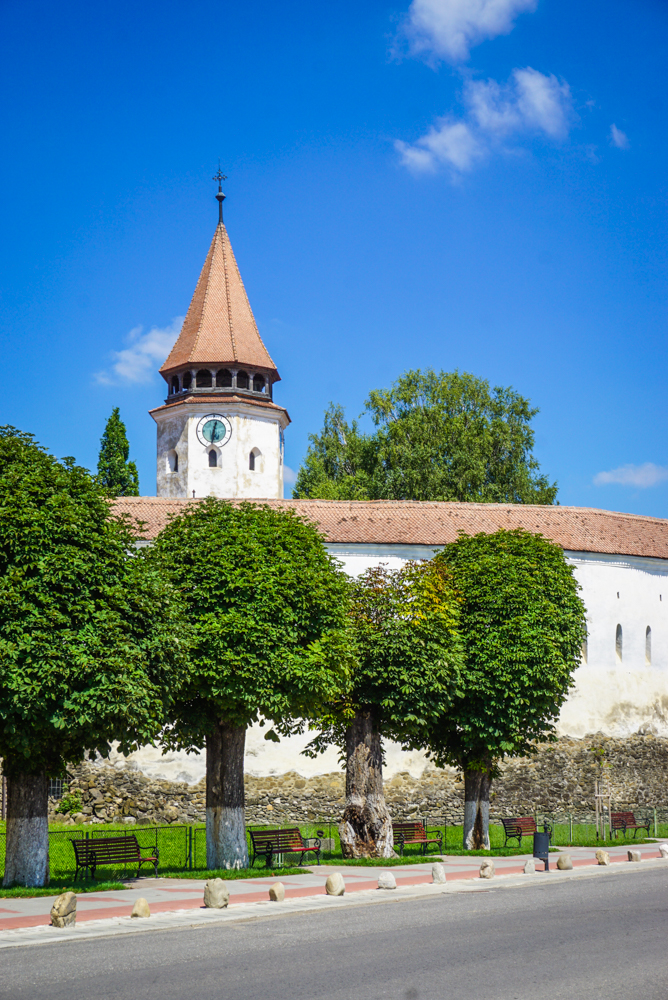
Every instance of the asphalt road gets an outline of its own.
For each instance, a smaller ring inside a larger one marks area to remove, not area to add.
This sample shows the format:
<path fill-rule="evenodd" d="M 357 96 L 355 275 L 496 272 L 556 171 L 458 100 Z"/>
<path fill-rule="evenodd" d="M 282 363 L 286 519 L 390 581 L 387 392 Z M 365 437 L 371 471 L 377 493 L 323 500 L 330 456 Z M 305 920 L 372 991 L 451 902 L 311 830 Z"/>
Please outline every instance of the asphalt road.
<path fill-rule="evenodd" d="M 270 917 L 244 923 L 12 949 L 0 952 L 0 997 L 15 1000 L 69 1000 L 79 997 L 95 1000 L 382 1000 L 586 1000 L 666 1000 L 668 996 L 668 872 L 657 869 L 547 885 L 537 877 L 522 887 L 431 897 L 417 901 L 394 900 L 390 905 L 369 905 L 294 916 Z"/>

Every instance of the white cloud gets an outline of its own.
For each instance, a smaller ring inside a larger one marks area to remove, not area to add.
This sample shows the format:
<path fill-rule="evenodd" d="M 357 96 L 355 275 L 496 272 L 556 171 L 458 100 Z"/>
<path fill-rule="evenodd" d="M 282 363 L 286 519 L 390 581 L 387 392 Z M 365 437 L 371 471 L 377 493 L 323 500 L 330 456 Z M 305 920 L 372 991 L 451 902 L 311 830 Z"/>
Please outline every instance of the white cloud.
<path fill-rule="evenodd" d="M 128 347 L 111 353 L 112 364 L 109 368 L 95 373 L 95 378 L 98 383 L 109 385 L 123 383 L 143 383 L 151 381 L 156 371 L 167 357 L 177 338 L 184 320 L 184 316 L 176 316 L 170 325 L 164 328 L 153 327 L 144 333 L 142 325 L 132 329 L 125 339 Z"/>
<path fill-rule="evenodd" d="M 293 469 L 286 465 L 283 465 L 283 477 L 285 485 L 292 485 L 296 483 L 297 477 L 297 473 Z"/>
<path fill-rule="evenodd" d="M 400 141 L 394 142 L 403 164 L 414 172 L 433 171 L 444 164 L 460 172 L 471 169 L 477 161 L 506 139 L 541 133 L 554 140 L 565 139 L 575 116 L 569 85 L 553 75 L 545 75 L 530 67 L 514 70 L 509 81 L 503 85 L 494 80 L 468 82 L 464 87 L 463 102 L 466 110 L 463 119 L 444 117 L 413 145 Z"/>
<path fill-rule="evenodd" d="M 648 462 L 641 465 L 628 464 L 606 472 L 600 472 L 594 478 L 594 484 L 599 486 L 603 485 L 616 484 L 632 486 L 640 488 L 646 488 L 654 486 L 668 479 L 668 468 Z"/>
<path fill-rule="evenodd" d="M 534 11 L 538 0 L 412 0 L 404 27 L 404 32 L 409 41 L 413 53 L 439 57 L 455 63 L 464 61 L 468 58 L 470 48 L 486 39 L 509 33 L 513 29 L 515 17 L 521 13 Z"/>
<path fill-rule="evenodd" d="M 613 145 L 620 149 L 629 149 L 629 141 L 628 136 L 613 123 L 610 129 L 610 139 Z"/>

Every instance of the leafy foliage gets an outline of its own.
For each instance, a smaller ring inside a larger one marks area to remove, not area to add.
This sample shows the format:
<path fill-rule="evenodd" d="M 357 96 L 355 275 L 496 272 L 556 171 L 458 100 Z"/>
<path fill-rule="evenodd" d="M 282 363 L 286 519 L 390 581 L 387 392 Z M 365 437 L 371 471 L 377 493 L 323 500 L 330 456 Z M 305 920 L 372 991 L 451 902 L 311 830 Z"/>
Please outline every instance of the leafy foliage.
<path fill-rule="evenodd" d="M 107 488 L 112 496 L 139 496 L 138 472 L 134 462 L 129 460 L 129 446 L 125 426 L 120 417 L 119 408 L 115 407 L 107 422 L 101 441 L 98 463 L 98 481 Z"/>
<path fill-rule="evenodd" d="M 159 537 L 149 557 L 168 574 L 183 593 L 194 628 L 193 671 L 179 699 L 175 721 L 166 739 L 172 745 L 197 748 L 220 719 L 233 726 L 246 726 L 260 718 L 278 722 L 316 712 L 323 701 L 338 697 L 347 684 L 352 658 L 347 616 L 348 582 L 329 556 L 315 527 L 301 520 L 293 511 L 272 509 L 266 505 L 236 504 L 208 497 L 172 520 Z M 278 738 L 272 729 L 267 738 Z"/>
<path fill-rule="evenodd" d="M 300 498 L 431 500 L 552 504 L 555 500 L 558 487 L 539 474 L 539 464 L 532 454 L 534 434 L 530 425 L 538 410 L 511 388 L 490 388 L 489 383 L 468 373 L 427 371 L 407 371 L 389 389 L 371 391 L 365 405 L 377 429 L 373 434 L 362 434 L 357 423 L 347 424 L 342 407 L 330 405 L 320 434 L 310 436 L 311 444 L 297 478 L 293 496 Z"/>
<path fill-rule="evenodd" d="M 572 673 L 580 663 L 581 645 L 586 635 L 585 607 L 578 594 L 579 586 L 561 548 L 544 537 L 521 530 L 461 537 L 436 555 L 433 562 L 449 571 L 461 600 L 460 627 L 465 647 L 465 666 L 455 703 L 426 734 L 422 746 L 428 746 L 438 762 L 483 769 L 507 755 L 531 754 L 534 743 L 553 739 L 555 720 L 572 684 Z"/>
<path fill-rule="evenodd" d="M 351 615 L 358 658 L 349 692 L 318 725 L 320 732 L 309 745 L 306 752 L 311 755 L 324 751 L 331 742 L 344 747 L 346 725 L 358 710 L 371 711 L 375 727 L 384 737 L 406 741 L 419 736 L 427 725 L 440 717 L 450 707 L 458 685 L 463 652 L 457 631 L 458 605 L 447 569 L 428 563 L 409 563 L 400 570 L 392 571 L 383 566 L 373 567 L 352 583 Z"/>
<path fill-rule="evenodd" d="M 129 525 L 112 516 L 105 490 L 71 459 L 62 464 L 37 445 L 31 436 L 6 426 L 0 430 L 0 754 L 5 772 L 58 775 L 67 762 L 82 760 L 85 751 L 108 752 L 110 741 L 119 740 L 123 751 L 152 741 L 161 727 L 171 694 L 177 687 L 187 663 L 177 595 L 135 550 Z"/>

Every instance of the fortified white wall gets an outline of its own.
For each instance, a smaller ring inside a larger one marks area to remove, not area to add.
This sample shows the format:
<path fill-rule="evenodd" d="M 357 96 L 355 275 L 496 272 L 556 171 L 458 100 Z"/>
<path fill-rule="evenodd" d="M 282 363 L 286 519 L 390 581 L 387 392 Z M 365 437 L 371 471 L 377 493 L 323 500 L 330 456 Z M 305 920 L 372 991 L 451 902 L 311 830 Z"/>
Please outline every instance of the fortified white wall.
<path fill-rule="evenodd" d="M 575 673 L 575 686 L 563 708 L 557 727 L 560 736 L 582 737 L 599 731 L 610 737 L 623 737 L 640 731 L 668 737 L 668 560 L 576 552 L 565 553 L 575 570 L 587 611 L 589 634 L 585 660 Z M 248 731 L 245 764 L 248 774 L 263 777 L 295 771 L 307 778 L 340 770 L 337 751 L 333 747 L 315 761 L 300 755 L 310 736 L 292 737 L 277 744 L 264 740 L 266 730 L 256 725 Z M 327 549 L 354 576 L 381 562 L 396 569 L 410 559 L 430 558 L 438 549 L 426 546 L 327 544 Z M 171 753 L 163 758 L 159 749 L 144 748 L 131 757 L 144 773 L 194 783 L 205 774 L 205 754 Z M 386 779 L 402 771 L 419 778 L 427 763 L 425 753 L 405 753 L 395 744 L 387 744 Z M 621 663 L 617 659 L 616 626 L 622 629 Z M 650 649 L 646 650 L 646 627 L 651 629 Z M 119 765 L 126 760 L 116 758 Z"/>
<path fill-rule="evenodd" d="M 188 498 L 211 496 L 223 498 L 258 498 L 279 499 L 283 498 L 283 463 L 281 430 L 287 421 L 284 412 L 247 403 L 232 403 L 222 402 L 189 402 L 152 413 L 157 425 L 157 495 L 163 497 Z M 214 413 L 223 415 L 230 423 L 233 432 L 222 446 L 202 443 L 196 430 L 203 416 Z M 209 452 L 216 451 L 217 467 L 210 467 Z M 250 452 L 254 452 L 254 469 L 250 468 Z M 178 459 L 177 471 L 175 467 L 175 455 Z"/>

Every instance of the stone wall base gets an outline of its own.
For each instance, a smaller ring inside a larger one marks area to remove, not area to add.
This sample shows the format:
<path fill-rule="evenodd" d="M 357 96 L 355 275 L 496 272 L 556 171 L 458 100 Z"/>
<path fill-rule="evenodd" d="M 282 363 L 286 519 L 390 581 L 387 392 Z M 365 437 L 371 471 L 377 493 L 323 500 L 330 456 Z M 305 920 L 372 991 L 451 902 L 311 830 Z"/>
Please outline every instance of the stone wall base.
<path fill-rule="evenodd" d="M 572 812 L 580 821 L 592 819 L 594 811 L 594 780 L 601 777 L 609 783 L 613 808 L 668 808 L 668 738 L 641 734 L 621 739 L 597 735 L 583 739 L 561 738 L 556 743 L 540 747 L 535 757 L 510 759 L 502 765 L 502 776 L 493 783 L 489 817 L 546 814 L 561 818 Z M 119 769 L 102 762 L 84 763 L 70 770 L 69 793 L 80 797 L 81 809 L 76 815 L 55 815 L 56 800 L 50 801 L 50 822 L 173 824 L 203 822 L 205 814 L 205 783 L 191 784 L 150 779 L 131 766 Z M 245 776 L 247 823 L 262 824 L 338 820 L 343 809 L 345 778 L 340 771 L 306 779 L 293 771 L 277 777 Z M 420 815 L 445 819 L 448 824 L 462 824 L 464 782 L 454 769 L 427 768 L 419 779 L 402 772 L 385 782 L 385 793 L 391 813 L 396 819 Z"/>

